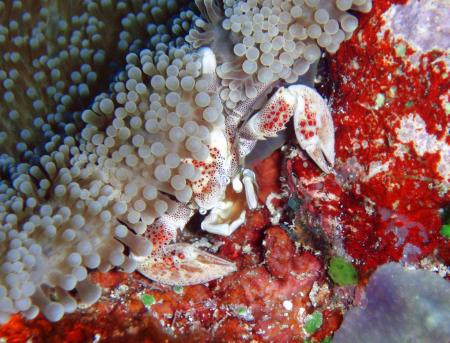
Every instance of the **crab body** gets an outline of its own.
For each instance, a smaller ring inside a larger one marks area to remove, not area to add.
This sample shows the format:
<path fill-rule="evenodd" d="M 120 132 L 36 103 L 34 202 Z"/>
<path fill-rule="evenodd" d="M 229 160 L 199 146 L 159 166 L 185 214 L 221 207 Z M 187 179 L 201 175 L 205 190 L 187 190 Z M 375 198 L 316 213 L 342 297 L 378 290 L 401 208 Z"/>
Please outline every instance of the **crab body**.
<path fill-rule="evenodd" d="M 329 172 L 334 162 L 334 131 L 331 115 L 324 100 L 314 89 L 301 85 L 293 85 L 286 88 L 280 86 L 269 99 L 268 95 L 276 85 L 262 85 L 258 90 L 259 96 L 239 104 L 233 111 L 225 111 L 225 121 L 211 132 L 208 158 L 203 161 L 192 160 L 188 161 L 201 171 L 201 176 L 196 180 L 191 182 L 193 197 L 189 203 L 178 203 L 171 211 L 157 219 L 147 230 L 145 236 L 152 242 L 153 250 L 149 257 L 139 258 L 138 270 L 147 277 L 162 283 L 173 285 L 186 285 L 206 282 L 226 275 L 236 270 L 235 264 L 217 257 L 194 246 L 184 243 L 176 243 L 177 232 L 183 229 L 196 210 L 209 213 L 201 224 L 203 230 L 216 234 L 229 235 L 245 221 L 245 208 L 241 208 L 239 214 L 230 220 L 230 214 L 235 203 L 226 198 L 227 187 L 231 187 L 235 193 L 240 193 L 244 190 L 247 207 L 251 210 L 255 209 L 258 205 L 255 189 L 255 174 L 244 166 L 245 157 L 252 151 L 258 141 L 271 137 L 276 137 L 279 132 L 285 129 L 289 122 L 293 120 L 296 136 L 300 145 L 324 172 Z M 216 65 L 214 55 L 210 49 L 203 49 L 200 53 L 202 57 L 203 72 L 209 74 L 210 89 L 220 85 L 220 80 L 215 73 Z M 265 104 L 255 113 L 255 108 L 261 103 Z"/>

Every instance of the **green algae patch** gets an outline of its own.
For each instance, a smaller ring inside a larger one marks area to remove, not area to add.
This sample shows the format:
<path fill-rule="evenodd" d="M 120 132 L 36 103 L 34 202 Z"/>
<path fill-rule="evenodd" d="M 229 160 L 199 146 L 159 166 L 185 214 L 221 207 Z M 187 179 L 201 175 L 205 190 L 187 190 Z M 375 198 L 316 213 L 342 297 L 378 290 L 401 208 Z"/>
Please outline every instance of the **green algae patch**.
<path fill-rule="evenodd" d="M 353 285 L 358 282 L 358 275 L 356 270 L 352 264 L 346 261 L 343 257 L 336 256 L 331 259 L 328 270 L 328 274 L 334 283 L 340 286 L 344 286 Z"/>
<path fill-rule="evenodd" d="M 236 313 L 240 316 L 246 316 L 248 313 L 248 309 L 245 307 L 238 307 L 236 311 Z"/>
<path fill-rule="evenodd" d="M 385 103 L 385 101 L 386 99 L 384 94 L 380 93 L 378 94 L 377 95 L 375 101 L 375 109 L 377 110 L 381 108 Z"/>
<path fill-rule="evenodd" d="M 406 45 L 402 43 L 399 43 L 395 48 L 396 54 L 397 56 L 402 58 L 406 56 Z"/>
<path fill-rule="evenodd" d="M 397 89 L 398 89 L 396 86 L 392 86 L 392 88 L 391 86 L 388 92 L 388 94 L 390 98 L 394 98 L 395 97 L 397 93 Z"/>
<path fill-rule="evenodd" d="M 174 286 L 173 289 L 174 292 L 178 294 L 183 294 L 184 290 L 185 289 L 181 286 Z"/>
<path fill-rule="evenodd" d="M 143 302 L 144 306 L 148 307 L 154 304 L 156 301 L 154 296 L 149 294 L 144 294 L 140 297 L 142 304 Z"/>
<path fill-rule="evenodd" d="M 445 111 L 446 115 L 449 115 L 450 113 L 450 102 L 446 102 L 444 106 Z"/>
<path fill-rule="evenodd" d="M 240 305 L 242 306 L 235 306 L 233 310 L 236 316 L 237 316 L 241 319 L 246 321 L 250 321 L 254 320 L 254 318 L 253 316 L 250 308 Z"/>
<path fill-rule="evenodd" d="M 443 225 L 440 231 L 440 234 L 446 238 L 446 239 L 450 239 L 450 224 L 447 224 Z"/>
<path fill-rule="evenodd" d="M 314 312 L 306 318 L 304 328 L 305 332 L 310 335 L 315 333 L 321 326 L 323 322 L 323 316 L 321 312 Z"/>
<path fill-rule="evenodd" d="M 411 108 L 414 104 L 414 101 L 410 101 L 412 100 L 408 101 L 405 103 L 405 107 L 407 108 Z"/>

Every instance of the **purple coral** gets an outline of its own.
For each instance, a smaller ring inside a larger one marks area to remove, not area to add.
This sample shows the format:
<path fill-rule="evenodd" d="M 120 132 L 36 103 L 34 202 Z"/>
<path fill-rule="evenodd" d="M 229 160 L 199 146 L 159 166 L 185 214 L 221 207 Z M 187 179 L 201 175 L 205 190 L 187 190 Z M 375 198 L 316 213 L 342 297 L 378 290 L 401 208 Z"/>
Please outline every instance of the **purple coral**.
<path fill-rule="evenodd" d="M 367 301 L 366 306 L 350 310 L 346 316 L 342 325 L 333 338 L 333 343 L 363 342 L 368 343 L 376 343 L 380 342 L 393 343 L 417 342 L 426 343 L 449 343 L 450 335 L 450 287 L 448 282 L 431 272 L 423 270 L 406 270 L 400 264 L 390 263 L 379 268 L 371 278 L 366 288 L 366 295 Z"/>

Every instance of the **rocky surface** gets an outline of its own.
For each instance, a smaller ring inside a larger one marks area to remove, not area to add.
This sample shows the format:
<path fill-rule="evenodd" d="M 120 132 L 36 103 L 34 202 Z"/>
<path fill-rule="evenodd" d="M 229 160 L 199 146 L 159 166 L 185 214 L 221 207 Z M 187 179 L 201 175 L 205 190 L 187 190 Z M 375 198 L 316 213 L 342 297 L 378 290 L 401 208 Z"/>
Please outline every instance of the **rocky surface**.
<path fill-rule="evenodd" d="M 445 51 L 439 49 L 416 52 L 412 36 L 399 36 L 398 25 L 386 23 L 388 9 L 395 5 L 397 16 L 406 1 L 381 0 L 375 2 L 371 13 L 359 17 L 361 27 L 352 38 L 344 43 L 338 53 L 330 58 L 326 69 L 330 79 L 324 79 L 320 90 L 330 100 L 336 132 L 337 161 L 334 174 L 325 175 L 296 147 L 286 146 L 254 167 L 258 177 L 260 202 L 269 206 L 247 214 L 247 223 L 227 239 L 208 234 L 209 248 L 219 247 L 217 255 L 236 262 L 239 271 L 221 280 L 202 285 L 172 288 L 152 283 L 135 273 L 128 275 L 113 271 L 106 274 L 92 273 L 90 277 L 102 285 L 103 295 L 99 303 L 88 309 L 81 309 L 53 325 L 41 317 L 27 322 L 15 315 L 8 325 L 0 327 L 0 336 L 10 342 L 90 342 L 120 342 L 124 341 L 155 342 L 263 341 L 272 342 L 330 342 L 330 337 L 339 327 L 348 308 L 364 303 L 364 289 L 372 273 L 386 262 L 397 261 L 412 268 L 427 269 L 448 279 L 449 241 L 440 231 L 445 222 L 444 210 L 449 203 L 449 85 Z M 333 283 L 327 272 L 330 259 L 335 256 L 341 256 L 358 271 L 358 284 L 342 286 Z M 198 240 L 195 228 L 193 235 L 186 234 L 186 239 Z M 387 293 L 393 284 L 387 283 Z"/>

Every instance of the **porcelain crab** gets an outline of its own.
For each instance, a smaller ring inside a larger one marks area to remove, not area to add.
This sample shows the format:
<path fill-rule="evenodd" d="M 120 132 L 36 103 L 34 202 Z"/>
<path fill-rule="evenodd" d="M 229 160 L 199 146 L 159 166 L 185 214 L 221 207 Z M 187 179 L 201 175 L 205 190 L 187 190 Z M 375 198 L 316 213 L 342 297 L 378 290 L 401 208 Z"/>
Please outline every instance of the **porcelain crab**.
<path fill-rule="evenodd" d="M 226 275 L 236 270 L 235 264 L 213 255 L 187 243 L 176 243 L 178 230 L 182 230 L 197 210 L 206 215 L 201 225 L 202 229 L 208 232 L 221 235 L 229 235 L 245 222 L 245 206 L 236 206 L 235 202 L 227 196 L 229 192 L 240 193 L 245 192 L 246 205 L 251 211 L 258 207 L 258 202 L 255 190 L 255 174 L 249 169 L 245 169 L 245 158 L 253 149 L 258 141 L 271 137 L 275 137 L 292 119 L 296 137 L 300 145 L 324 172 L 330 172 L 335 160 L 334 147 L 334 130 L 331 115 L 323 98 L 312 88 L 302 85 L 293 85 L 279 88 L 270 96 L 277 84 L 266 84 L 258 88 L 258 96 L 240 103 L 234 110 L 226 112 L 223 126 L 215 129 L 211 134 L 210 155 L 207 161 L 201 162 L 193 160 L 189 162 L 202 169 L 203 178 L 192 183 L 193 199 L 188 204 L 180 203 L 169 213 L 157 219 L 147 230 L 145 236 L 153 243 L 153 250 L 149 257 L 138 259 L 138 271 L 150 279 L 169 285 L 187 285 L 206 282 Z M 211 91 L 217 88 L 220 83 L 216 74 L 216 62 L 213 52 L 208 48 L 203 48 L 199 50 L 202 57 L 203 73 L 209 75 Z"/>

